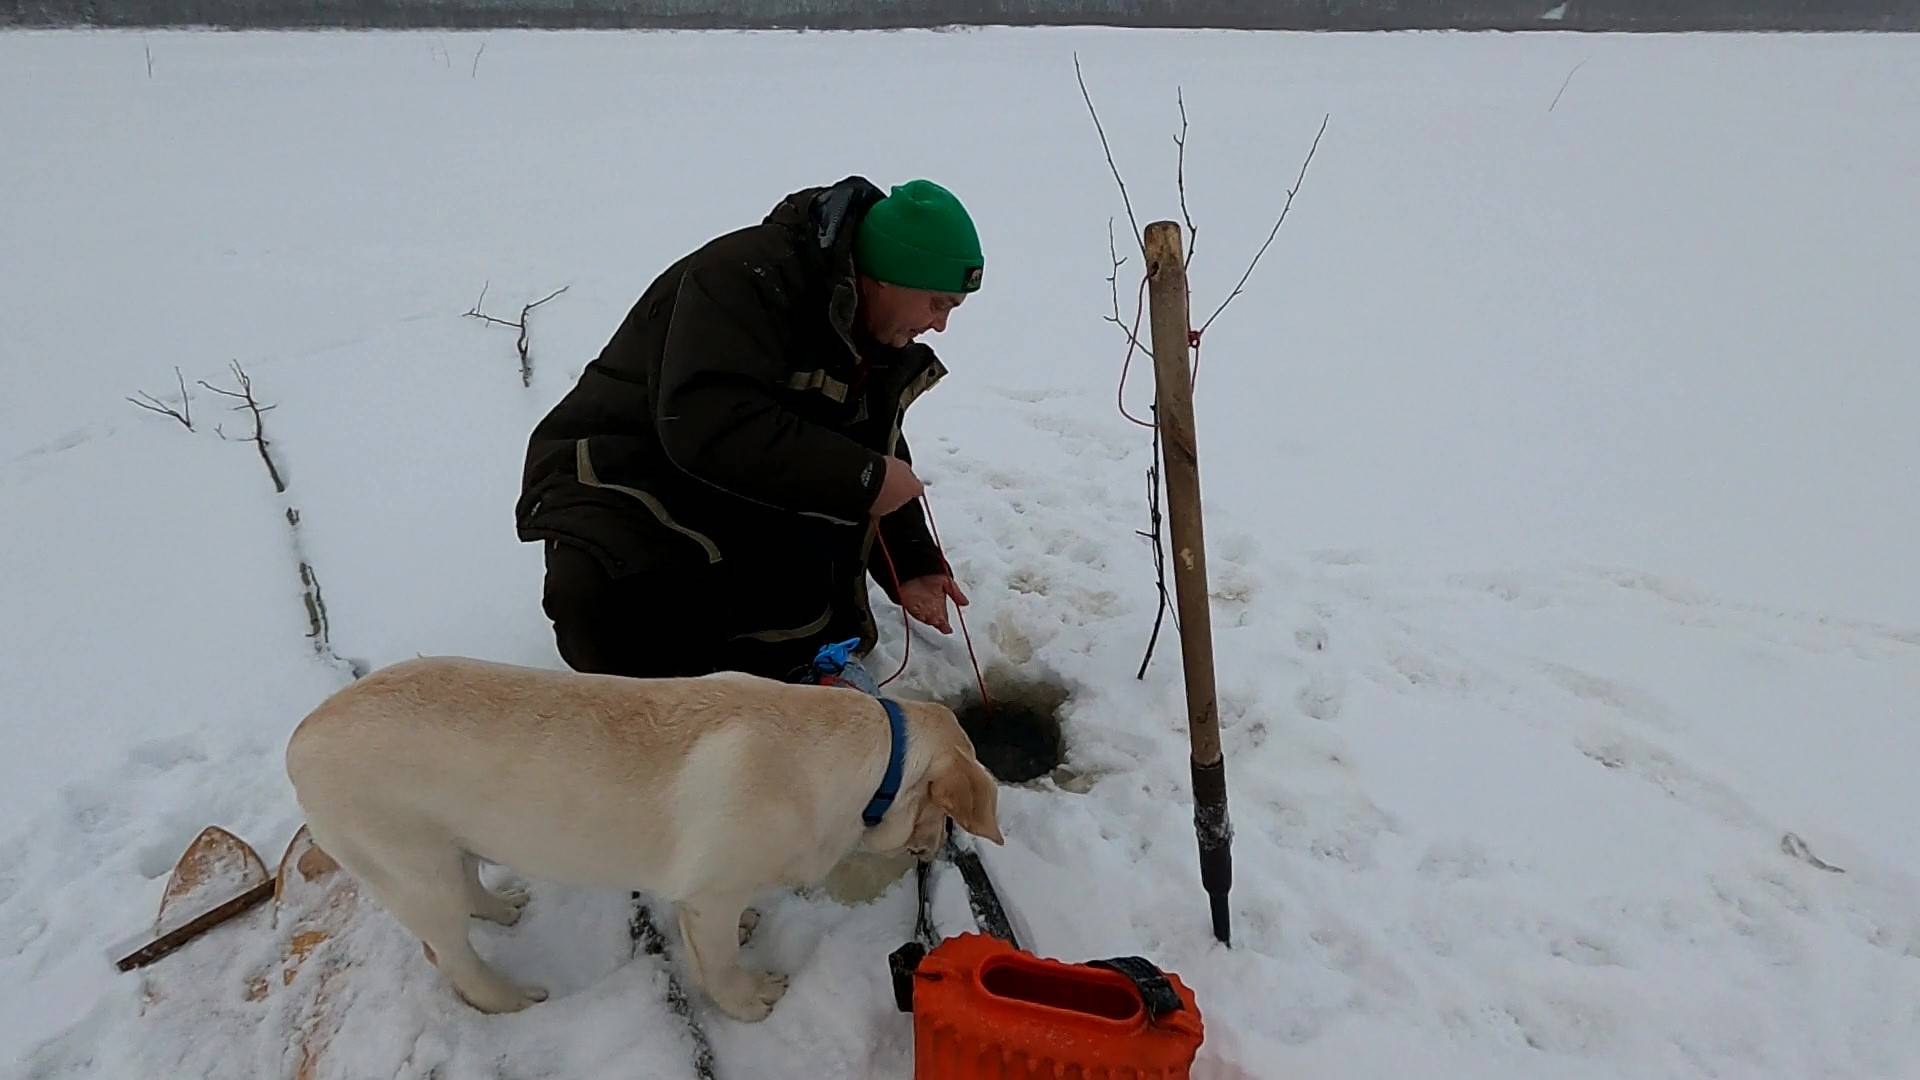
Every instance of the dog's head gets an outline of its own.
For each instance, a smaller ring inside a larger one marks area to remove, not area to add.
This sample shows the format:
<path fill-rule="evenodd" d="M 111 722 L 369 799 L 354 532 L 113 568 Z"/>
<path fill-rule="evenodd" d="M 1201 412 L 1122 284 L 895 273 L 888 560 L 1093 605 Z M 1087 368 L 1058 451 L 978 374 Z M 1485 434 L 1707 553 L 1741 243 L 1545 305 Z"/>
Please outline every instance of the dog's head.
<path fill-rule="evenodd" d="M 973 835 L 1004 845 L 1004 837 L 997 823 L 997 784 L 993 777 L 972 755 L 956 748 L 944 752 L 930 767 L 925 787 L 926 796 L 917 810 L 906 848 L 920 858 L 929 858 L 944 840 L 946 818 L 951 817 L 956 824 Z"/>
<path fill-rule="evenodd" d="M 938 714 L 934 724 L 917 727 L 914 735 L 935 740 L 931 758 L 913 793 L 904 792 L 885 822 L 869 834 L 868 845 L 875 850 L 892 851 L 905 850 L 922 859 L 930 857 L 944 842 L 946 820 L 950 817 L 962 830 L 1004 846 L 1004 838 L 997 821 L 997 782 L 989 771 L 977 761 L 972 744 L 949 709 L 930 703 L 915 703 L 913 707 L 924 715 Z M 906 815 L 910 823 L 903 836 L 894 815 Z"/>

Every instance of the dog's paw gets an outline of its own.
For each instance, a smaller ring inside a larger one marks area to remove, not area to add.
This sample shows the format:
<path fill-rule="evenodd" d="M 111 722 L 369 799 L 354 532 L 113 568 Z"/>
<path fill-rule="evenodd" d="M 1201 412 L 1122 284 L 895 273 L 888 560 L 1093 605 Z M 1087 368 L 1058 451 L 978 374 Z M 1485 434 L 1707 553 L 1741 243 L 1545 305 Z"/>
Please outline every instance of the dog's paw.
<path fill-rule="evenodd" d="M 478 917 L 505 926 L 516 925 L 530 899 L 529 891 L 523 886 L 513 885 L 494 891 L 488 891 L 480 909 L 474 913 Z"/>
<path fill-rule="evenodd" d="M 787 975 L 769 972 L 750 973 L 742 971 L 737 992 L 715 997 L 715 1003 L 723 1012 L 737 1020 L 750 1023 L 764 1020 L 787 990 L 789 980 Z"/>

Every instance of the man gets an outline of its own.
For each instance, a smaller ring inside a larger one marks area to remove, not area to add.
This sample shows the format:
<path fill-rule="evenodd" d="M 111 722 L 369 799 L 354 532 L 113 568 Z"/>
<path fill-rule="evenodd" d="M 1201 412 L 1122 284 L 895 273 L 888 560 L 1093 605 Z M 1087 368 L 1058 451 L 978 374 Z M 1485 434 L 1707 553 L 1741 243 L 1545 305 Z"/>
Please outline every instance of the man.
<path fill-rule="evenodd" d="M 812 660 L 821 646 L 857 638 L 856 655 L 871 649 L 878 635 L 867 597 L 869 575 L 918 621 L 950 633 L 948 600 L 966 604 L 927 528 L 901 422 L 907 407 L 947 372 L 918 334 L 945 329 L 951 311 L 980 286 L 983 262 L 977 231 L 965 208 L 945 187 L 920 179 L 883 192 L 860 176 L 790 194 L 760 224 L 723 234 L 669 266 L 642 295 L 601 353 L 531 434 L 516 513 L 519 537 L 546 545 L 545 608 L 562 657 L 576 671 L 659 677 L 735 669 L 784 679 Z"/>

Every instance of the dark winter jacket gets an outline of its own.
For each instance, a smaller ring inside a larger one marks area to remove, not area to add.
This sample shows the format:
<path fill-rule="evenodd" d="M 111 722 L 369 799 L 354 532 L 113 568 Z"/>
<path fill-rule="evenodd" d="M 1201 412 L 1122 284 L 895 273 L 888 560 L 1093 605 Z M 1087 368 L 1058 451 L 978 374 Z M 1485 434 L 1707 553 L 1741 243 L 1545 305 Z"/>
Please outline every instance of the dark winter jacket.
<path fill-rule="evenodd" d="M 851 177 L 832 186 L 796 191 L 777 205 L 762 223 L 720 236 L 670 266 L 653 282 L 576 385 L 533 430 L 516 513 L 519 538 L 574 543 L 594 554 L 611 576 L 670 575 L 673 582 L 700 581 L 738 640 L 793 645 L 859 636 L 870 648 L 876 629 L 867 601 L 868 572 L 893 596 L 893 574 L 875 547 L 870 507 L 883 481 L 886 454 L 912 460 L 900 431 L 905 408 L 946 373 L 928 346 L 882 347 L 856 331 L 852 243 L 857 223 L 883 192 L 863 178 Z M 878 526 L 901 581 L 943 569 L 917 500 L 885 518 Z M 672 619 L 672 611 L 637 611 L 635 619 Z"/>

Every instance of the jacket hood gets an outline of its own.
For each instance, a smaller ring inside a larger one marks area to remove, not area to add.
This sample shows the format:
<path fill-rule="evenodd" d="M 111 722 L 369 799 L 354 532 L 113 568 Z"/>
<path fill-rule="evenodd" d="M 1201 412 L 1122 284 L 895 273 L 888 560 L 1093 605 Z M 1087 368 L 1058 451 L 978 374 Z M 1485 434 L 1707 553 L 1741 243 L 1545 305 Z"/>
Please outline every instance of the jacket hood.
<path fill-rule="evenodd" d="M 787 195 L 769 213 L 763 223 L 786 229 L 794 238 L 795 250 L 828 280 L 828 316 L 851 350 L 858 353 L 852 338 L 857 295 L 853 249 L 857 226 L 868 210 L 886 194 L 864 177 L 854 175 L 832 185 L 804 188 Z"/>
<path fill-rule="evenodd" d="M 771 210 L 764 223 L 782 227 L 795 235 L 797 249 L 820 259 L 831 272 L 851 277 L 853 243 L 858 224 L 872 206 L 886 194 L 864 177 L 854 175 L 829 186 L 813 186 L 790 193 Z"/>

